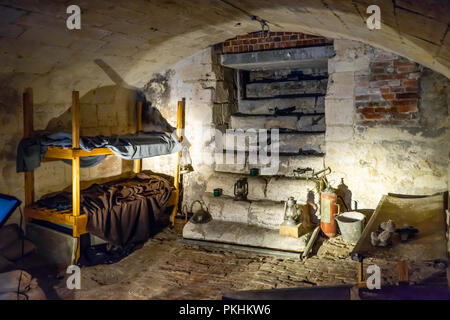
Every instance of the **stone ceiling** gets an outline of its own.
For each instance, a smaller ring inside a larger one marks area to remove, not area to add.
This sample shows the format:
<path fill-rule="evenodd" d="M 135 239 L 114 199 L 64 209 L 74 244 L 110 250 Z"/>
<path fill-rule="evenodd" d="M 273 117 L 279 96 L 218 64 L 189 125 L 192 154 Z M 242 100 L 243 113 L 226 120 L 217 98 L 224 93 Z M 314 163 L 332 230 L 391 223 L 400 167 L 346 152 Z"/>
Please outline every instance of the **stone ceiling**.
<path fill-rule="evenodd" d="M 86 78 L 101 85 L 124 80 L 128 85 L 141 86 L 149 80 L 153 74 L 202 49 L 238 35 L 260 30 L 259 22 L 250 20 L 253 15 L 268 21 L 271 31 L 295 31 L 335 38 L 358 40 L 409 58 L 450 77 L 450 2 L 446 0 L 297 0 L 197 0 L 193 1 L 177 0 L 113 0 L 83 0 L 77 1 L 51 0 L 0 0 L 0 85 L 19 87 L 32 85 L 36 81 L 47 81 L 50 88 L 55 81 L 82 91 Z M 81 30 L 67 30 L 66 25 L 66 7 L 71 4 L 77 4 L 82 8 Z M 365 23 L 367 5 L 376 4 L 381 7 L 382 29 L 370 31 Z"/>

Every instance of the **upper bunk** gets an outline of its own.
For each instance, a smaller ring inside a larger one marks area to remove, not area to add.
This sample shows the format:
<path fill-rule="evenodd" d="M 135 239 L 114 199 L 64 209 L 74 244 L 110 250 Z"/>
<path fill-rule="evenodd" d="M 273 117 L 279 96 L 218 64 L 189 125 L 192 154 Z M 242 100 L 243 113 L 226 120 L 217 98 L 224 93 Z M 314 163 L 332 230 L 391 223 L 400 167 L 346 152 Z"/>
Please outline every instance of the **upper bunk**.
<path fill-rule="evenodd" d="M 179 152 L 182 150 L 181 137 L 173 132 L 156 131 L 148 132 L 143 132 L 142 101 L 137 102 L 136 119 L 136 132 L 122 135 L 104 136 L 80 136 L 80 109 L 79 92 L 73 91 L 72 98 L 71 114 L 72 120 L 72 133 L 59 132 L 55 133 L 40 133 L 32 131 L 32 119 L 30 124 L 25 123 L 24 139 L 20 142 L 17 157 L 17 172 L 24 172 L 31 171 L 39 167 L 41 161 L 66 160 L 71 160 L 75 158 L 81 158 L 81 167 L 87 167 L 95 165 L 102 161 L 107 155 L 115 155 L 127 160 L 134 160 L 147 158 Z M 28 101 L 28 103 L 24 103 L 24 115 L 29 114 L 28 118 L 32 117 L 32 101 Z M 88 157 L 93 158 L 83 162 Z M 27 105 L 31 110 L 27 110 Z"/>

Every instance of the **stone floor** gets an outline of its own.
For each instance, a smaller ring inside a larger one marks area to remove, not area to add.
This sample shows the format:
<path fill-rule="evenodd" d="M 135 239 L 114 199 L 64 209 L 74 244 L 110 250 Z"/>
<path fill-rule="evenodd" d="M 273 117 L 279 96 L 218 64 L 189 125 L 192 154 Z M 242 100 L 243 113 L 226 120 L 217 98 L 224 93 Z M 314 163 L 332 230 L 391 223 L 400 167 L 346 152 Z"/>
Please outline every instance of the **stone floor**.
<path fill-rule="evenodd" d="M 66 273 L 54 271 L 40 276 L 39 282 L 50 299 L 220 299 L 223 292 L 233 290 L 264 289 L 339 284 L 355 284 L 357 277 L 357 264 L 348 257 L 351 247 L 345 244 L 339 237 L 329 240 L 319 240 L 311 257 L 304 261 L 239 251 L 229 251 L 210 247 L 182 244 L 172 230 L 166 229 L 150 240 L 141 248 L 116 264 L 81 268 L 82 278 L 80 290 L 70 290 L 66 288 Z M 422 264 L 410 266 L 410 279 L 417 282 L 435 275 L 437 271 L 432 265 Z M 368 263 L 376 263 L 382 268 L 382 283 L 393 283 L 396 279 L 395 262 L 368 260 Z"/>

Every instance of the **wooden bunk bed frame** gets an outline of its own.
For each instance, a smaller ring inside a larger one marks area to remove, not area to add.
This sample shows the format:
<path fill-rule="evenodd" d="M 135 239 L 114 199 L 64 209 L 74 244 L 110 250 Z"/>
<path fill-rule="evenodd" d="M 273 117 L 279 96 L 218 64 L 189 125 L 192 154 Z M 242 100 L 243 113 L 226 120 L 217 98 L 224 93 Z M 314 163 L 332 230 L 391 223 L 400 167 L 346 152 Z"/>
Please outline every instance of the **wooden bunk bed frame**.
<path fill-rule="evenodd" d="M 25 172 L 25 206 L 24 210 L 25 222 L 31 221 L 32 219 L 50 222 L 56 224 L 68 225 L 72 227 L 72 237 L 76 239 L 76 248 L 74 247 L 72 254 L 72 263 L 76 263 L 80 256 L 80 236 L 87 233 L 86 229 L 88 218 L 86 214 L 81 214 L 80 199 L 80 158 L 85 157 L 101 155 L 115 155 L 109 148 L 96 148 L 89 152 L 81 149 L 79 144 L 80 132 L 80 104 L 78 91 L 72 91 L 72 98 L 71 112 L 72 118 L 72 148 L 67 148 L 50 146 L 44 156 L 43 161 L 52 161 L 65 159 L 72 160 L 72 209 L 59 211 L 40 207 L 35 203 L 34 194 L 34 171 Z M 24 138 L 28 138 L 32 136 L 33 132 L 33 96 L 32 91 L 29 87 L 23 94 L 23 110 Z M 180 167 L 181 151 L 178 152 L 177 165 L 174 174 L 174 185 L 167 207 L 173 206 L 171 217 L 171 224 L 173 226 L 178 209 L 180 196 Z M 182 142 L 182 130 L 184 127 L 184 112 L 185 100 L 178 101 L 177 116 L 177 133 L 178 137 Z M 142 131 L 143 127 L 142 120 L 142 102 L 137 102 L 137 132 Z M 139 173 L 142 169 L 142 159 L 134 160 L 133 173 Z"/>

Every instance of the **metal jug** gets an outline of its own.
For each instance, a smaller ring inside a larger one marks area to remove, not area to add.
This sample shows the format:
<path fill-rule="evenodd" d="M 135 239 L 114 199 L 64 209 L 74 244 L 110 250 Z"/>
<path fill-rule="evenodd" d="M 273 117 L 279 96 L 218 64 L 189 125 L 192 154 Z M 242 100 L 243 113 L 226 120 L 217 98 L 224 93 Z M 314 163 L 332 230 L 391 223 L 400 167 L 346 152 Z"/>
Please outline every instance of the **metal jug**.
<path fill-rule="evenodd" d="M 194 204 L 198 202 L 200 204 L 201 208 L 200 210 L 194 213 L 190 221 L 195 224 L 203 224 L 208 222 L 212 220 L 212 217 L 208 210 L 204 204 L 204 203 L 198 200 L 195 200 L 191 205 L 191 212 L 193 212 L 193 208 Z"/>

